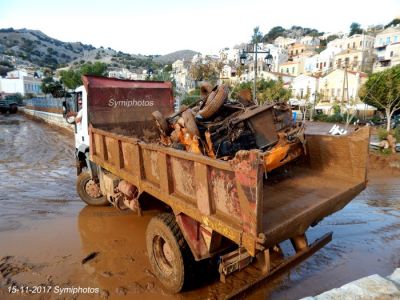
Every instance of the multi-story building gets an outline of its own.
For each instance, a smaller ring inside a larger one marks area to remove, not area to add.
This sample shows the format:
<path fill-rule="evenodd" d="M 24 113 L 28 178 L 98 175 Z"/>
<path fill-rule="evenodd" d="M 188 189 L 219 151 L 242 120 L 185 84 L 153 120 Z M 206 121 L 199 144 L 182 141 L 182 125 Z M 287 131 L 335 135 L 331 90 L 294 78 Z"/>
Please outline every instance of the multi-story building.
<path fill-rule="evenodd" d="M 301 44 L 314 47 L 318 47 L 320 44 L 320 39 L 318 37 L 306 36 L 300 40 L 300 42 Z"/>
<path fill-rule="evenodd" d="M 6 78 L 0 78 L 0 93 L 8 94 L 12 94 L 19 93 L 24 96 L 26 93 L 37 95 L 43 94 L 41 88 L 42 82 L 40 78 L 34 76 L 27 73 L 26 70 L 13 70 L 15 71 L 8 72 Z"/>
<path fill-rule="evenodd" d="M 297 61 L 289 61 L 284 63 L 279 66 L 279 69 L 280 73 L 288 74 L 293 76 L 297 76 L 304 73 L 304 59 L 301 59 Z"/>
<path fill-rule="evenodd" d="M 328 48 L 322 51 L 318 54 L 307 58 L 305 60 L 305 73 L 315 74 L 316 73 L 325 73 L 334 68 L 334 64 L 335 56 L 336 55 L 343 51 L 339 48 L 331 47 L 333 48 Z"/>
<path fill-rule="evenodd" d="M 327 48 L 333 48 L 333 47 L 342 49 L 343 50 L 351 49 L 353 50 L 368 51 L 372 51 L 374 46 L 375 38 L 369 35 L 363 34 L 356 34 L 349 37 L 338 39 L 336 39 L 332 41 L 327 44 Z"/>
<path fill-rule="evenodd" d="M 349 49 L 348 50 L 344 50 L 335 56 L 334 68 L 342 68 L 346 67 L 350 70 L 360 72 L 371 72 L 373 64 L 375 59 L 373 53 L 369 51 L 365 51 Z"/>
<path fill-rule="evenodd" d="M 377 35 L 375 39 L 375 51 L 377 58 L 373 68 L 373 72 L 382 71 L 393 66 L 400 64 L 400 26 L 398 25 L 395 27 L 390 27 L 386 29 Z"/>
<path fill-rule="evenodd" d="M 318 90 L 321 96 L 320 102 L 338 103 L 347 102 L 355 102 L 359 101 L 358 92 L 361 85 L 365 83 L 367 79 L 367 75 L 362 72 L 347 71 L 347 72 L 343 69 L 335 69 L 324 76 L 320 78 Z M 347 76 L 347 83 L 346 85 L 345 76 Z"/>
<path fill-rule="evenodd" d="M 320 78 L 303 74 L 294 78 L 292 83 L 291 86 L 292 91 L 292 95 L 294 98 L 303 99 L 310 102 L 311 103 L 313 103 L 316 97 L 316 91 L 318 91 L 318 85 L 319 79 Z"/>
<path fill-rule="evenodd" d="M 274 40 L 274 45 L 275 45 L 280 48 L 284 48 L 287 49 L 289 45 L 296 44 L 294 43 L 299 42 L 295 39 L 282 37 L 280 36 Z"/>

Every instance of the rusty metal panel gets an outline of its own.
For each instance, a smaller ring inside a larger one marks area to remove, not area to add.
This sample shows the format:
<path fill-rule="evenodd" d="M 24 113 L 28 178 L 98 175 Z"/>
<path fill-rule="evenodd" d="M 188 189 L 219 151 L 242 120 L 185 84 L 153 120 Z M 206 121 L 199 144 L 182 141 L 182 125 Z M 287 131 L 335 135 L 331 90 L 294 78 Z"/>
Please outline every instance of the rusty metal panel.
<path fill-rule="evenodd" d="M 151 113 L 156 110 L 166 115 L 173 113 L 174 103 L 171 82 L 141 81 L 124 80 L 94 76 L 81 76 L 88 95 L 88 108 L 89 122 L 96 128 L 101 128 L 120 133 L 128 136 L 147 137 L 151 136 L 154 131 L 154 122 Z"/>
<path fill-rule="evenodd" d="M 160 185 L 159 159 L 158 152 L 153 150 L 143 149 L 142 151 L 143 165 L 143 169 L 144 173 L 143 175 L 144 179 L 158 186 Z"/>
<path fill-rule="evenodd" d="M 173 189 L 174 193 L 177 193 L 189 199 L 194 201 L 196 198 L 196 185 L 194 173 L 194 162 L 192 161 L 182 159 L 174 157 L 171 157 L 171 174 L 173 181 Z"/>

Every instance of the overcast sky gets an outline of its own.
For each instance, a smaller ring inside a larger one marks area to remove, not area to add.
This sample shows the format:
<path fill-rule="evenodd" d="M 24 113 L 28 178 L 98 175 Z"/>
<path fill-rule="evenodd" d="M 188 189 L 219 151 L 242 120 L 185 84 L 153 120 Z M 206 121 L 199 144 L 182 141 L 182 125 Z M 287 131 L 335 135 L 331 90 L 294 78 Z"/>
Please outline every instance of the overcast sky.
<path fill-rule="evenodd" d="M 251 0 L 203 0 L 199 1 L 181 0 L 140 0 L 96 0 L 72 0 L 66 1 L 44 0 L 27 1 L 19 0 L 0 0 L 0 28 L 24 28 L 40 30 L 49 36 L 67 42 L 78 41 L 98 47 L 103 46 L 134 54 L 165 54 L 178 50 L 189 49 L 206 53 L 218 53 L 219 49 L 249 41 L 254 27 L 259 26 L 262 33 L 266 33 L 274 26 L 290 27 L 294 25 L 315 28 L 325 32 L 348 31 L 349 25 L 354 21 L 364 26 L 375 24 L 386 24 L 400 14 L 400 0 L 333 0 L 329 1 L 317 0 L 287 0 L 283 1 Z"/>

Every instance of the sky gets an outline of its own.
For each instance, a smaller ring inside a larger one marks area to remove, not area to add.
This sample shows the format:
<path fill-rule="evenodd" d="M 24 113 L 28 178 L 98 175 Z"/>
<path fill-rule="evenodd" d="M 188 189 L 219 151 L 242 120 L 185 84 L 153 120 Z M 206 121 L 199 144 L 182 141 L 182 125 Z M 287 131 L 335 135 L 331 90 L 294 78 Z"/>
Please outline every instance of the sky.
<path fill-rule="evenodd" d="M 350 24 L 355 21 L 363 26 L 389 23 L 392 19 L 400 15 L 400 0 L 333 0 L 329 1 L 317 0 L 286 0 L 282 1 L 252 0 L 204 0 L 198 1 L 170 0 L 166 1 L 156 0 L 96 0 L 71 0 L 67 1 L 47 0 L 0 0 L 0 28 L 24 28 L 40 30 L 49 36 L 65 42 L 80 42 L 98 47 L 102 46 L 133 54 L 166 54 L 179 50 L 189 49 L 207 54 L 217 54 L 220 49 L 233 46 L 250 40 L 254 27 L 259 26 L 261 32 L 265 34 L 274 26 L 290 27 L 294 25 L 313 28 L 326 32 L 348 31 Z"/>

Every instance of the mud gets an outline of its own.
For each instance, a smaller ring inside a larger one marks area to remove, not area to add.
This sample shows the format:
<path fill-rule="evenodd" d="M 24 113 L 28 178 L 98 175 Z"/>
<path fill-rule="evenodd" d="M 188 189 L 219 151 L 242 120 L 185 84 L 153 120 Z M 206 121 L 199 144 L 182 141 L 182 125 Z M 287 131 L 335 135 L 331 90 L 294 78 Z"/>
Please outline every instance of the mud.
<path fill-rule="evenodd" d="M 84 287 L 99 288 L 97 299 L 215 299 L 226 294 L 258 274 L 251 269 L 230 278 L 226 285 L 217 284 L 218 278 L 207 273 L 207 281 L 199 283 L 200 287 L 175 295 L 170 295 L 162 289 L 162 285 L 155 277 L 148 262 L 144 238 L 147 223 L 157 212 L 150 210 L 145 211 L 142 218 L 131 212 L 120 212 L 111 207 L 98 208 L 84 206 L 75 193 L 75 174 L 73 154 L 73 136 L 54 129 L 44 124 L 31 121 L 19 115 L 9 116 L 0 115 L 0 299 L 93 299 L 91 294 L 66 294 L 61 296 L 55 293 L 37 294 L 23 297 L 21 293 L 10 294 L 7 288 L 13 284 L 17 286 L 33 286 L 42 285 L 54 287 Z M 292 270 L 264 284 L 245 296 L 249 299 L 296 299 L 306 296 L 315 295 L 361 277 L 377 273 L 387 276 L 395 268 L 400 266 L 400 177 L 394 175 L 389 163 L 398 161 L 395 157 L 381 163 L 381 157 L 370 159 L 371 174 L 367 189 L 342 210 L 322 221 L 308 232 L 311 241 L 329 231 L 334 231 L 333 241 L 313 256 Z M 286 254 L 294 252 L 286 241 L 281 245 Z M 82 259 L 90 257 L 83 265 Z"/>

